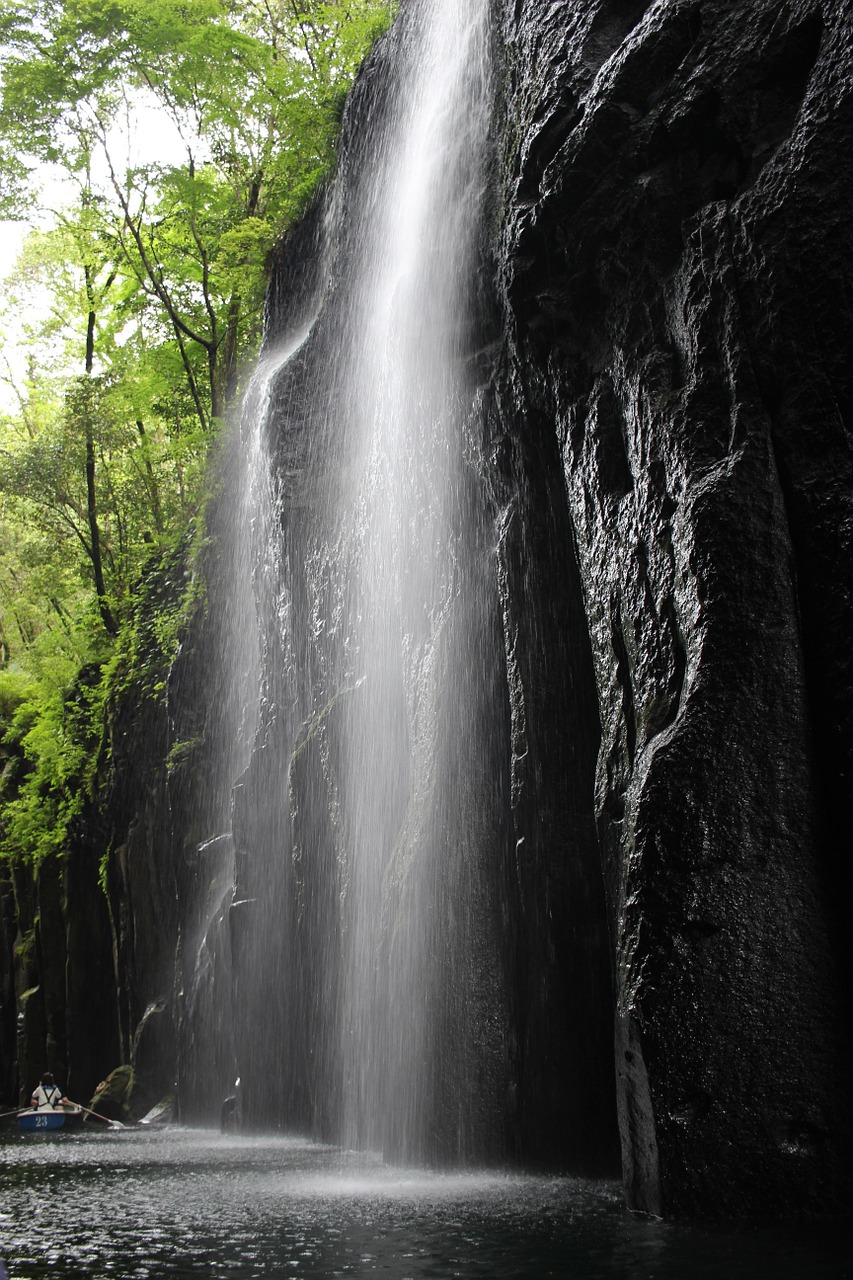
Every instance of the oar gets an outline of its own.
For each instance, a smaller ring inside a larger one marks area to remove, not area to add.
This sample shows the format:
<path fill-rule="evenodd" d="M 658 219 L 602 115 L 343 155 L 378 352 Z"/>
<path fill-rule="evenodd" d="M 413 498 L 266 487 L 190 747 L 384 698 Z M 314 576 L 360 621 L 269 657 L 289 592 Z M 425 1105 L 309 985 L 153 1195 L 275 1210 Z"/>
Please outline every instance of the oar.
<path fill-rule="evenodd" d="M 0 1119 L 9 1117 L 10 1116 L 16 1116 L 29 1109 L 30 1108 L 25 1107 L 21 1108 L 18 1108 L 14 1110 L 5 1112 L 6 1113 L 0 1113 Z"/>
<path fill-rule="evenodd" d="M 80 1104 L 73 1104 L 85 1113 L 99 1119 L 112 1126 L 121 1129 L 126 1127 L 122 1122 L 110 1119 Z"/>

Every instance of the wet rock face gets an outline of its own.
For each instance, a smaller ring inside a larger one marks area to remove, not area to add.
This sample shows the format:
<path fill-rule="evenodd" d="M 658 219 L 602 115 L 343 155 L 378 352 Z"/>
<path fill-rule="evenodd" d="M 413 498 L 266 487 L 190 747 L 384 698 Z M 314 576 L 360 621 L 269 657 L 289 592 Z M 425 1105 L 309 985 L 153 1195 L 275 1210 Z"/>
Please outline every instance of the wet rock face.
<path fill-rule="evenodd" d="M 14 1097 L 17 1083 L 14 1067 L 16 1055 L 16 1009 L 14 972 L 6 957 L 12 956 L 17 920 L 11 880 L 5 867 L 0 875 L 0 1098 L 6 1100 Z"/>
<path fill-rule="evenodd" d="M 844 1207 L 849 1189 L 842 1155 L 850 1136 L 848 1043 L 840 997 L 850 978 L 837 910 L 844 857 L 851 746 L 851 539 L 853 498 L 849 351 L 853 318 L 846 275 L 851 258 L 852 20 L 842 5 L 713 0 L 563 5 L 521 0 L 504 10 L 505 75 L 499 275 L 508 336 L 498 389 L 501 447 L 533 453 L 556 435 L 591 640 L 602 735 L 595 794 L 615 961 L 617 1086 L 626 1188 L 631 1207 L 670 1214 L 817 1213 Z"/>

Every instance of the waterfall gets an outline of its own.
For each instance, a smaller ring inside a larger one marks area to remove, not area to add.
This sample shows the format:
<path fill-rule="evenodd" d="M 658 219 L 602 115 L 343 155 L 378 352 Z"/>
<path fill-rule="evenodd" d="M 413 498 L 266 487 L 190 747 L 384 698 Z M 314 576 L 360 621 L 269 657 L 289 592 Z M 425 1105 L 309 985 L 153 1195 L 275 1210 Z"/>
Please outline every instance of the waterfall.
<path fill-rule="evenodd" d="M 500 1002 L 500 991 L 484 991 L 481 907 L 483 806 L 490 802 L 473 780 L 488 749 L 482 739 L 483 586 L 472 549 L 481 543 L 476 487 L 469 475 L 476 438 L 469 350 L 489 127 L 488 8 L 481 0 L 460 4 L 437 1 L 417 7 L 407 32 L 410 62 L 389 128 L 355 212 L 361 252 L 334 394 L 345 415 L 349 449 L 346 482 L 327 494 L 331 557 L 319 553 L 314 569 L 316 587 L 334 577 L 337 597 L 332 616 L 346 620 L 336 686 L 348 692 L 341 711 L 337 797 L 341 812 L 342 988 L 340 1018 L 344 1140 L 423 1153 L 430 1143 L 423 1125 L 438 1090 L 444 1109 L 459 1108 L 489 1047 L 483 1045 L 484 1007 Z M 449 1122 L 461 1130 L 442 1145 L 464 1146 L 466 1125 L 458 1116 Z M 451 1052 L 452 1070 L 439 1059 Z"/>
<path fill-rule="evenodd" d="M 240 903 L 234 901 L 235 858 L 230 815 L 233 784 L 249 765 L 260 719 L 262 639 L 257 622 L 266 609 L 276 564 L 271 478 L 264 431 L 274 377 L 292 356 L 306 336 L 304 331 L 282 337 L 260 360 L 245 394 L 239 430 L 228 439 L 216 468 L 218 490 L 207 516 L 209 532 L 205 638 L 200 642 L 208 660 L 208 708 L 204 717 L 193 716 L 190 741 L 177 740 L 171 749 L 169 798 L 173 829 L 189 832 L 189 847 L 177 862 L 178 889 L 188 905 L 182 924 L 178 974 L 181 985 L 181 1029 L 177 1073 L 183 1119 L 210 1118 L 210 1102 L 231 1093 L 237 1069 L 230 1004 L 232 918 Z M 189 783 L 181 766 L 181 754 L 204 746 L 205 766 L 191 769 Z M 174 664 L 169 689 L 183 702 L 181 658 Z"/>
<path fill-rule="evenodd" d="M 234 797 L 237 889 L 231 914 L 237 1054 L 248 1115 L 260 1123 L 271 1106 L 285 1123 L 356 1146 L 419 1158 L 480 1156 L 502 1150 L 509 1081 L 507 948 L 503 907 L 507 869 L 503 777 L 496 755 L 502 705 L 492 535 L 485 515 L 478 402 L 479 268 L 492 113 L 488 0 L 431 0 L 404 6 L 392 33 L 399 68 L 390 91 L 371 104 L 369 164 L 344 165 L 320 221 L 324 264 L 305 342 L 284 344 L 243 431 L 258 421 L 269 474 L 272 513 L 254 518 L 263 677 L 259 730 L 251 764 Z"/>

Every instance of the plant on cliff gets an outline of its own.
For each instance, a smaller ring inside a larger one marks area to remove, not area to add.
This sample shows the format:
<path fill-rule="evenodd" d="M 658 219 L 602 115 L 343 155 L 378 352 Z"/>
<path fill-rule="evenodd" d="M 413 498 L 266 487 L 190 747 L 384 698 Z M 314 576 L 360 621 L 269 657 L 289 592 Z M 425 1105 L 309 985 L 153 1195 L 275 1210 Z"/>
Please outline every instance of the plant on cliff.
<path fill-rule="evenodd" d="M 0 859 L 40 862 L 44 857 L 64 850 L 72 822 L 83 814 L 87 803 L 96 802 L 108 763 L 111 721 L 122 698 L 163 699 L 170 665 L 194 610 L 203 605 L 203 579 L 187 567 L 194 550 L 185 543 L 150 564 L 137 585 L 131 614 L 111 644 L 102 644 L 99 656 L 80 666 L 71 654 L 62 654 L 46 635 L 31 649 L 27 671 L 15 664 L 0 672 Z"/>
<path fill-rule="evenodd" d="M 0 785 L 0 854 L 10 860 L 23 859 L 40 862 L 44 857 L 62 851 L 70 822 L 79 814 L 91 790 L 95 773 L 103 695 L 100 665 L 91 664 L 74 672 L 70 683 L 61 678 L 70 672 L 45 671 L 40 678 L 15 679 L 15 673 L 0 673 L 0 720 L 4 724 L 3 747 L 5 762 Z"/>

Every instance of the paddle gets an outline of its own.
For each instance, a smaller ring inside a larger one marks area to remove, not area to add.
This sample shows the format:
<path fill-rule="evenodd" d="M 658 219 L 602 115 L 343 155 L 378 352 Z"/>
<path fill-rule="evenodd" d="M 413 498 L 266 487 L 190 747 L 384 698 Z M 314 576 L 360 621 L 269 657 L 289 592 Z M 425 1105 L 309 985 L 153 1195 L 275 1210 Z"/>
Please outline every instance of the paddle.
<path fill-rule="evenodd" d="M 12 1116 L 15 1116 L 30 1108 L 24 1107 L 22 1108 L 18 1108 L 14 1110 L 5 1112 L 6 1113 L 0 1113 L 0 1119 L 5 1118 Z"/>
<path fill-rule="evenodd" d="M 119 1121 L 110 1119 L 80 1104 L 72 1104 L 79 1107 L 83 1112 L 96 1118 L 116 1128 L 123 1129 L 128 1126 Z"/>

